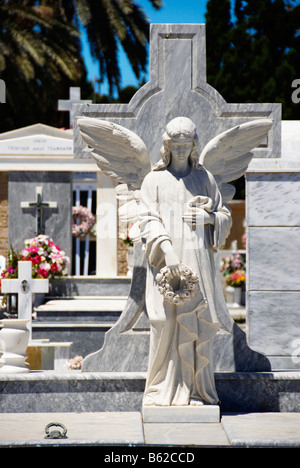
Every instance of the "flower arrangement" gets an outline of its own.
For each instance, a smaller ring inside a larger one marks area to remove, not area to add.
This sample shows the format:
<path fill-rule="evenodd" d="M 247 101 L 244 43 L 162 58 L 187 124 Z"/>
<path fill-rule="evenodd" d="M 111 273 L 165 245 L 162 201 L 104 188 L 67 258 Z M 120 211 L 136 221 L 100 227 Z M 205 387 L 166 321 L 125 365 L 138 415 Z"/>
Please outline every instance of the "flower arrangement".
<path fill-rule="evenodd" d="M 50 279 L 67 275 L 66 267 L 70 260 L 62 250 L 46 235 L 40 235 L 36 237 L 25 241 L 25 247 L 22 251 L 20 260 L 27 260 L 32 262 L 32 274 L 33 278 L 46 278 Z"/>
<path fill-rule="evenodd" d="M 82 368 L 82 364 L 83 360 L 82 356 L 76 355 L 75 357 L 70 359 L 67 364 L 68 369 L 73 370 L 79 370 Z"/>
<path fill-rule="evenodd" d="M 230 274 L 226 277 L 226 283 L 228 286 L 237 287 L 241 287 L 245 284 L 246 280 L 246 274 L 244 270 L 236 270 L 236 271 Z"/>
<path fill-rule="evenodd" d="M 164 296 L 165 300 L 176 305 L 178 305 L 189 302 L 195 294 L 198 282 L 198 278 L 197 274 L 193 272 L 190 268 L 184 266 L 181 276 L 183 288 L 174 291 L 171 282 L 171 277 L 170 272 L 168 267 L 163 267 L 160 271 L 156 276 L 156 280 L 158 285 L 158 291 Z"/>
<path fill-rule="evenodd" d="M 246 281 L 246 270 L 245 259 L 243 255 L 236 253 L 237 254 L 230 255 L 223 258 L 222 261 L 221 271 L 226 279 L 226 284 L 233 287 L 240 287 L 244 285 Z"/>
<path fill-rule="evenodd" d="M 15 252 L 13 248 L 11 247 L 8 253 L 8 268 L 1 273 L 2 278 L 18 278 L 18 261 L 31 261 L 32 265 L 32 278 L 52 278 L 67 275 L 66 267 L 69 262 L 69 258 L 65 254 L 47 235 L 39 235 L 39 236 L 25 241 L 25 247 L 20 254 Z"/>
<path fill-rule="evenodd" d="M 126 233 L 122 233 L 120 234 L 120 238 L 127 246 L 131 247 L 133 246 L 133 242 L 130 236 L 129 232 L 132 225 L 131 225 L 127 231 Z"/>
<path fill-rule="evenodd" d="M 32 265 L 32 278 L 46 278 L 50 279 L 68 275 L 66 268 L 70 260 L 62 250 L 46 235 L 40 235 L 36 237 L 25 241 L 25 247 L 20 254 L 15 252 L 12 245 L 8 253 L 8 268 L 1 273 L 1 278 L 18 278 L 18 261 L 31 261 Z M 7 295 L 5 294 L 2 301 L 2 305 L 5 305 L 7 300 Z"/>
<path fill-rule="evenodd" d="M 72 207 L 73 220 L 72 223 L 72 233 L 74 237 L 81 238 L 85 238 L 89 233 L 92 229 L 95 223 L 95 217 L 88 208 L 80 205 Z"/>

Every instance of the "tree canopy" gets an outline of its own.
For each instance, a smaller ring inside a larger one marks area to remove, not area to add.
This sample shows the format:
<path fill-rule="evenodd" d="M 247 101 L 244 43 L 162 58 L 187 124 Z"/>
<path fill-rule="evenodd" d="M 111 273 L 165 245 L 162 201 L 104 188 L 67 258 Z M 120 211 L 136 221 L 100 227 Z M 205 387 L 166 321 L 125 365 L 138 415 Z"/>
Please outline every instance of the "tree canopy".
<path fill-rule="evenodd" d="M 300 78 L 300 7 L 299 0 L 232 0 L 208 0 L 207 5 L 206 21 L 207 37 L 207 68 L 208 82 L 217 89 L 227 102 L 273 102 L 282 103 L 282 119 L 300 119 L 300 105 L 292 101 L 293 85 L 295 79 Z"/>
<path fill-rule="evenodd" d="M 300 103 L 294 102 L 292 95 L 295 90 L 293 86 L 294 80 L 300 77 L 300 11 L 299 0 L 209 0 L 207 4 L 206 23 L 207 55 L 207 80 L 224 98 L 229 103 L 282 103 L 282 118 L 289 120 L 300 118 Z M 245 181 L 243 176 L 232 184 L 237 188 L 235 198 L 245 199 Z"/>
<path fill-rule="evenodd" d="M 87 74 L 81 50 L 80 31 L 85 28 L 92 56 L 99 64 L 99 72 L 102 79 L 107 78 L 111 93 L 116 90 L 120 93 L 121 73 L 118 54 L 121 47 L 125 52 L 136 76 L 140 78 L 147 65 L 147 44 L 149 40 L 149 23 L 143 11 L 134 0 L 0 0 L 0 78 L 6 82 L 6 100 L 5 111 L 1 116 L 0 131 L 4 131 L 38 122 L 59 126 L 66 126 L 67 118 L 57 111 L 57 100 L 67 98 L 70 86 L 81 86 L 82 98 L 91 99 L 94 93 L 92 83 L 87 82 Z M 161 0 L 149 0 L 153 7 L 158 9 L 161 5 Z"/>

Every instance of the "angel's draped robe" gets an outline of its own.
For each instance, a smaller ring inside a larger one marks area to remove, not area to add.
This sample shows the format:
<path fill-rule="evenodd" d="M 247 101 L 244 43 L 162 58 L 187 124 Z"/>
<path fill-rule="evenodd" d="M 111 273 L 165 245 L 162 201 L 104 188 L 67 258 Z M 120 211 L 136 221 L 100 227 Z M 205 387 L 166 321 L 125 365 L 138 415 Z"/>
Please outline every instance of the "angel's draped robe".
<path fill-rule="evenodd" d="M 220 327 L 217 308 L 227 309 L 222 292 L 218 265 L 216 259 L 217 248 L 223 245 L 230 231 L 232 222 L 230 211 L 223 205 L 221 196 L 214 178 L 210 173 L 200 166 L 199 170 L 192 167 L 185 177 L 177 178 L 166 169 L 150 172 L 145 178 L 141 187 L 140 220 L 141 236 L 148 264 L 146 287 L 146 305 L 150 323 L 150 345 L 148 371 L 143 405 L 188 405 L 191 399 L 199 399 L 208 404 L 217 404 L 218 398 L 215 386 L 212 343 L 214 336 Z M 165 264 L 164 255 L 160 247 L 163 240 L 170 240 L 182 263 L 193 270 L 199 276 L 199 288 L 190 302 L 180 306 L 167 302 L 158 290 L 156 275 Z M 204 209 L 214 218 L 214 224 L 203 224 Z"/>

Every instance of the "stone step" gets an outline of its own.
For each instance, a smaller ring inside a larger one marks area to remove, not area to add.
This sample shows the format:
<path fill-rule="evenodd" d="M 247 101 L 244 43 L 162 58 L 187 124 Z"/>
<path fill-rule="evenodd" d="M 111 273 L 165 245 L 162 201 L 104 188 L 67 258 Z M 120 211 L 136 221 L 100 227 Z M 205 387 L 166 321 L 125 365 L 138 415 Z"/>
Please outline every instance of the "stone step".
<path fill-rule="evenodd" d="M 32 336 L 34 340 L 42 340 L 46 339 L 52 342 L 73 342 L 70 351 L 70 357 L 74 357 L 76 355 L 86 356 L 101 349 L 104 343 L 105 334 L 111 329 L 115 322 L 111 321 L 101 322 L 76 321 L 69 322 L 65 321 L 41 321 L 33 320 L 32 325 Z"/>
<path fill-rule="evenodd" d="M 37 312 L 57 312 L 63 311 L 67 312 L 90 311 L 95 311 L 99 312 L 103 311 L 107 312 L 108 311 L 121 312 L 124 308 L 128 297 L 104 296 L 89 297 L 81 296 L 79 297 L 70 298 L 64 299 L 57 298 L 55 299 L 51 299 L 44 304 L 41 305 L 36 308 Z"/>
<path fill-rule="evenodd" d="M 129 294 L 131 282 L 131 278 L 126 277 L 102 278 L 91 276 L 83 276 L 79 277 L 71 276 L 60 279 L 52 279 L 49 283 L 49 293 L 46 298 L 57 297 L 64 298 L 62 297 L 105 296 L 126 296 Z"/>
<path fill-rule="evenodd" d="M 48 339 L 59 342 L 72 341 L 71 356 L 79 354 L 84 357 L 89 354 L 98 350 L 102 347 L 105 335 L 118 320 L 127 302 L 127 296 L 75 296 L 62 298 L 56 297 L 51 297 L 47 302 L 36 307 L 34 313 L 34 319 L 32 323 L 32 331 L 34 339 Z"/>
<path fill-rule="evenodd" d="M 126 304 L 127 298 L 123 296 L 119 297 L 111 296 L 102 296 L 88 297 L 83 296 L 79 297 L 76 297 L 64 299 L 56 298 L 51 299 L 45 303 L 35 308 L 36 321 L 42 321 L 83 322 L 115 322 L 122 312 Z"/>
<path fill-rule="evenodd" d="M 26 374 L 0 375 L 0 413 L 33 413 L 70 412 L 74 413 L 103 411 L 110 412 L 116 411 L 120 412 L 141 411 L 147 373 L 141 372 L 85 372 L 72 370 L 65 372 L 31 372 Z M 300 414 L 300 373 L 296 371 L 281 372 L 215 372 L 215 378 L 217 391 L 221 404 L 221 413 L 264 413 L 268 412 L 279 413 L 298 413 L 298 422 Z M 235 432 L 238 433 L 241 427 L 237 427 Z"/>

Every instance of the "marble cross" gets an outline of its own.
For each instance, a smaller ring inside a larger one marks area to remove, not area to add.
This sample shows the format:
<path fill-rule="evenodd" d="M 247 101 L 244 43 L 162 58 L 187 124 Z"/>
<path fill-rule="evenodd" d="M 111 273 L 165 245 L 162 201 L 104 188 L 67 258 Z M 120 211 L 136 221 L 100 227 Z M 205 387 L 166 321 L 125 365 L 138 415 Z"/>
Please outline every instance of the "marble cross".
<path fill-rule="evenodd" d="M 32 279 L 32 263 L 29 261 L 18 261 L 18 278 L 7 278 L 1 280 L 1 292 L 11 294 L 18 293 L 18 319 L 28 319 L 29 323 L 28 327 L 30 331 L 30 340 L 32 337 L 32 295 L 36 293 L 47 293 L 49 290 L 49 279 Z"/>
<path fill-rule="evenodd" d="M 27 201 L 25 202 L 21 202 L 21 208 L 35 208 L 36 214 L 36 235 L 43 234 L 42 217 L 42 209 L 44 208 L 48 208 L 53 209 L 57 208 L 57 202 L 49 201 L 43 201 L 43 191 L 41 186 L 37 186 L 39 187 L 36 187 L 36 201 L 31 202 Z"/>
<path fill-rule="evenodd" d="M 82 103 L 87 104 L 93 102 L 90 100 L 81 100 L 81 89 L 78 87 L 70 87 L 69 94 L 70 97 L 69 100 L 59 100 L 58 103 L 58 110 L 63 111 L 69 111 L 69 120 L 70 128 L 72 128 L 73 124 L 72 109 L 72 105 L 75 104 Z"/>

